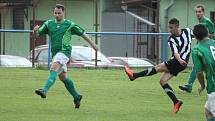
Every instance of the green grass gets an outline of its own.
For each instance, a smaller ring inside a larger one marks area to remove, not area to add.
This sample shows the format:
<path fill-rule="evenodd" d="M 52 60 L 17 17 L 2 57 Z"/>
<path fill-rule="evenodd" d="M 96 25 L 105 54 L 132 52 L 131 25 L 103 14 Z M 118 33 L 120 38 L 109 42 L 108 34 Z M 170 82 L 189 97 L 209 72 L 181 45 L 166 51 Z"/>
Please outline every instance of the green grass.
<path fill-rule="evenodd" d="M 162 74 L 158 74 L 150 77 L 140 78 L 132 82 L 130 82 L 123 71 L 119 69 L 104 70 L 82 69 L 73 69 L 69 70 L 68 76 L 73 79 L 76 86 L 79 91 L 83 96 L 82 104 L 80 109 L 74 109 L 73 99 L 66 90 L 61 82 L 58 79 L 55 84 L 50 90 L 46 99 L 42 99 L 33 93 L 36 88 L 41 88 L 45 82 L 48 74 L 48 70 L 38 70 L 30 68 L 0 68 L 0 121 L 205 121 L 203 107 L 206 99 L 206 95 L 205 91 L 200 97 L 197 92 L 198 83 L 195 83 L 193 92 L 190 94 L 179 91 L 178 85 L 185 84 L 189 74 L 188 72 L 180 74 L 176 77 L 170 80 L 170 84 L 179 98 L 183 99 L 184 103 L 181 110 L 176 114 L 172 113 L 172 103 L 159 84 L 159 78 Z"/>

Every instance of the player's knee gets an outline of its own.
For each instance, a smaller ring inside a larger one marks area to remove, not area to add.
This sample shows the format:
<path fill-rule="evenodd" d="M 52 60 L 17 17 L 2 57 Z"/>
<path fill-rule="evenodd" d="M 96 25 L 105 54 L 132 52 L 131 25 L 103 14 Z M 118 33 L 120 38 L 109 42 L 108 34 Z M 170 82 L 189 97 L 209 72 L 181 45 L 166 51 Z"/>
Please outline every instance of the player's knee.
<path fill-rule="evenodd" d="M 57 71 L 60 69 L 61 65 L 60 63 L 56 62 L 54 62 L 51 66 L 50 70 Z"/>
<path fill-rule="evenodd" d="M 155 68 L 156 72 L 162 72 L 162 65 L 160 64 L 156 65 Z"/>
<path fill-rule="evenodd" d="M 58 72 L 58 69 L 54 67 L 52 67 L 51 66 L 50 71 L 53 71 Z"/>
<path fill-rule="evenodd" d="M 59 80 L 61 81 L 65 81 L 64 80 L 63 78 L 59 76 Z"/>
<path fill-rule="evenodd" d="M 63 82 L 67 79 L 66 78 L 62 76 L 59 76 L 59 80 Z"/>
<path fill-rule="evenodd" d="M 66 80 L 67 76 L 66 77 L 66 73 L 63 72 L 58 75 L 60 76 L 58 76 L 61 81 L 62 81 Z"/>
<path fill-rule="evenodd" d="M 156 65 L 155 67 L 156 71 L 158 68 L 159 70 L 160 64 Z"/>
<path fill-rule="evenodd" d="M 162 79 L 160 79 L 160 84 L 161 86 L 165 85 L 165 83 L 167 82 Z"/>
<path fill-rule="evenodd" d="M 212 113 L 205 108 L 205 115 L 207 119 L 209 119 L 213 118 L 213 117 Z"/>

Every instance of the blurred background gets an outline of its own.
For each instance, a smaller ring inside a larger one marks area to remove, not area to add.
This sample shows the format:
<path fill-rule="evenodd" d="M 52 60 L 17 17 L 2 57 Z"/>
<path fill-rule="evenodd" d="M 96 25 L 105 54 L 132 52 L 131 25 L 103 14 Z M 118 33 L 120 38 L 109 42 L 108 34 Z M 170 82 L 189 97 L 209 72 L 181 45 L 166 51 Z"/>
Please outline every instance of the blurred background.
<path fill-rule="evenodd" d="M 31 50 L 38 46 L 48 44 L 49 36 L 42 36 L 35 39 L 34 38 L 31 31 L 34 25 L 40 25 L 47 20 L 54 18 L 53 13 L 53 7 L 59 3 L 65 5 L 66 8 L 65 13 L 65 18 L 73 21 L 84 28 L 88 32 L 111 32 L 109 33 L 98 34 L 94 34 L 90 37 L 98 44 L 100 52 L 109 57 L 131 57 L 147 59 L 156 64 L 169 58 L 171 53 L 167 45 L 168 33 L 167 24 L 169 19 L 175 17 L 179 19 L 181 28 L 187 27 L 191 28 L 199 22 L 196 19 L 194 7 L 198 4 L 203 4 L 206 6 L 205 15 L 215 22 L 215 0 L 0 0 L 0 55 L 15 55 L 27 58 L 31 52 Z M 72 45 L 81 46 L 89 46 L 79 37 L 74 35 Z M 134 34 L 136 33 L 143 33 L 140 35 Z M 12 32 L 6 30 L 14 30 Z M 123 31 L 123 35 L 119 33 Z"/>

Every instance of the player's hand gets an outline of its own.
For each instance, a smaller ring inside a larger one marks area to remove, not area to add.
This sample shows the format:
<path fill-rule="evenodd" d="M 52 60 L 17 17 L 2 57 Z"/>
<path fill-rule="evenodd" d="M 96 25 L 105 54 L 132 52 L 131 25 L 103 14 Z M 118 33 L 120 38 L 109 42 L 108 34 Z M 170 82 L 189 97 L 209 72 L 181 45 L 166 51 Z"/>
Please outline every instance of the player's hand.
<path fill-rule="evenodd" d="M 179 62 L 181 65 L 186 66 L 187 64 L 187 62 L 181 59 L 180 58 Z"/>
<path fill-rule="evenodd" d="M 33 29 L 34 31 L 35 33 L 39 28 L 41 26 L 37 25 L 36 26 L 35 25 Z"/>
<path fill-rule="evenodd" d="M 201 93 L 205 88 L 205 86 L 200 86 L 198 89 L 199 96 Z"/>

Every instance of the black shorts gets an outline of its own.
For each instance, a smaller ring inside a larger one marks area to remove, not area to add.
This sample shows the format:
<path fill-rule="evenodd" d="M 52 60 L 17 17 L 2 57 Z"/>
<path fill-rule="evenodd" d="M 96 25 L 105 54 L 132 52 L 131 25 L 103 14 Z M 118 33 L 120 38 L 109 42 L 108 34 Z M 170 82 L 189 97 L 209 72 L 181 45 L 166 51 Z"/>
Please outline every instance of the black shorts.
<path fill-rule="evenodd" d="M 171 74 L 175 76 L 177 76 L 178 73 L 182 71 L 187 67 L 182 65 L 181 65 L 176 58 L 172 58 L 174 59 L 171 59 L 165 62 L 165 64 L 168 69 L 170 73 Z"/>

